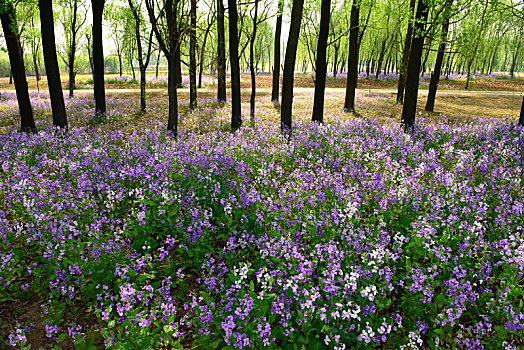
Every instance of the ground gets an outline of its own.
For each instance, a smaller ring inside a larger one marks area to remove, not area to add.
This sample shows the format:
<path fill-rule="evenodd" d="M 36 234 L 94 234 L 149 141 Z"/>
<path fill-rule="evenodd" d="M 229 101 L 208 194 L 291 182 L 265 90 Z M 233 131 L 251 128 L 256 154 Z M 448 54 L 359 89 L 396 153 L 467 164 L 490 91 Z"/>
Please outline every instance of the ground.
<path fill-rule="evenodd" d="M 234 134 L 228 131 L 229 106 L 214 103 L 214 86 L 200 90 L 199 110 L 188 111 L 187 89 L 180 90 L 181 132 L 178 144 L 165 135 L 166 100 L 164 88 L 149 89 L 149 113 L 137 112 L 138 93 L 125 85 L 108 87 L 108 120 L 92 120 L 93 103 L 86 88 L 75 92 L 79 98 L 67 99 L 71 132 L 63 137 L 45 131 L 51 121 L 48 99 L 32 92 L 39 135 L 27 136 L 12 132 L 19 126 L 13 93 L 1 93 L 0 120 L 0 176 L 3 218 L 0 222 L 0 281 L 7 293 L 0 300 L 0 340 L 32 323 L 27 340 L 33 349 L 52 347 L 63 333 L 62 349 L 72 349 L 74 335 L 92 338 L 99 347 L 105 342 L 158 341 L 158 335 L 171 336 L 183 346 L 224 347 L 247 338 L 261 347 L 264 341 L 282 348 L 289 342 L 334 346 L 340 337 L 348 344 L 399 347 L 421 339 L 427 348 L 440 341 L 450 346 L 500 348 L 521 345 L 524 250 L 518 235 L 522 227 L 522 133 L 512 127 L 520 109 L 522 79 L 483 84 L 498 89 L 477 91 L 443 90 L 439 92 L 434 114 L 418 109 L 419 130 L 411 137 L 398 130 L 401 106 L 395 103 L 393 83 L 357 92 L 357 116 L 342 112 L 343 88 L 331 85 L 326 93 L 325 128 L 309 124 L 313 91 L 307 86 L 308 76 L 298 82 L 293 105 L 295 132 L 292 141 L 280 137 L 278 105 L 269 101 L 268 77 L 261 76 L 255 121 L 248 117 L 248 89 L 243 89 L 244 128 Z M 344 322 L 359 327 L 359 339 L 338 330 L 341 315 L 357 313 Z M 160 320 L 166 309 L 177 308 L 171 320 Z M 246 313 L 252 328 L 236 317 Z M 345 294 L 359 301 L 359 312 Z M 163 289 L 167 277 L 174 279 L 168 290 Z M 387 334 L 387 342 L 369 333 Z M 130 302 L 136 292 L 147 297 Z M 115 303 L 110 311 L 99 302 Z M 426 102 L 421 91 L 419 108 Z M 318 308 L 309 308 L 312 299 Z"/>

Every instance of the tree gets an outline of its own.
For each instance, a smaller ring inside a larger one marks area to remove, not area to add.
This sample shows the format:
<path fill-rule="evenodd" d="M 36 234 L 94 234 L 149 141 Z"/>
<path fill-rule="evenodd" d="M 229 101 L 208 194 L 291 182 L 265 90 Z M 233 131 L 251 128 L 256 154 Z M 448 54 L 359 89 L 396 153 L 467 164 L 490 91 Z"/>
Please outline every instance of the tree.
<path fill-rule="evenodd" d="M 278 10 L 276 23 L 274 45 L 274 55 L 273 74 L 272 91 L 272 95 L 271 100 L 274 102 L 279 102 L 280 72 L 280 44 L 282 23 L 282 19 L 284 7 L 284 0 L 279 0 L 278 5 Z"/>
<path fill-rule="evenodd" d="M 105 2 L 105 0 L 91 0 L 93 16 L 92 33 L 93 48 L 92 51 L 93 56 L 94 80 L 95 115 L 100 116 L 106 115 L 106 109 L 104 79 L 104 65 L 103 44 L 102 27 L 103 13 Z"/>
<path fill-rule="evenodd" d="M 431 76 L 429 87 L 427 102 L 425 108 L 426 111 L 434 111 L 434 106 L 436 94 L 440 77 L 443 60 L 445 51 L 448 32 L 450 20 L 452 0 L 448 0 L 446 4 L 446 8 L 444 11 L 444 15 L 443 19 L 441 37 L 434 69 Z"/>
<path fill-rule="evenodd" d="M 109 34 L 113 42 L 119 62 L 119 75 L 123 76 L 123 55 L 126 48 L 126 43 L 130 38 L 134 37 L 134 30 L 130 33 L 128 31 L 129 27 L 128 25 L 131 19 L 128 9 L 115 3 L 110 2 L 106 5 L 107 7 L 104 13 L 105 20 L 109 27 Z"/>
<path fill-rule="evenodd" d="M 229 44 L 230 54 L 231 76 L 232 113 L 231 124 L 231 128 L 235 130 L 241 127 L 242 123 L 241 112 L 240 74 L 240 66 L 238 49 L 239 45 L 238 27 L 237 26 L 238 18 L 237 5 L 236 0 L 228 0 L 229 22 Z"/>
<path fill-rule="evenodd" d="M 317 44 L 317 50 L 315 76 L 315 86 L 313 110 L 312 120 L 323 124 L 325 83 L 326 82 L 327 66 L 326 58 L 327 52 L 327 42 L 329 34 L 330 14 L 331 0 L 322 0 L 321 8 L 320 27 L 319 38 Z"/>
<path fill-rule="evenodd" d="M 353 113 L 355 110 L 355 99 L 358 76 L 359 50 L 359 35 L 360 25 L 359 21 L 360 11 L 360 0 L 353 0 L 352 7 L 351 7 L 349 48 L 348 61 L 348 72 L 346 92 L 344 108 L 345 111 Z"/>
<path fill-rule="evenodd" d="M 396 102 L 402 105 L 404 98 L 404 92 L 406 81 L 406 73 L 410 55 L 413 31 L 413 26 L 412 15 L 415 9 L 416 0 L 410 0 L 410 9 L 409 13 L 407 31 L 404 43 L 404 48 L 403 48 L 399 79 L 397 93 L 397 97 Z"/>
<path fill-rule="evenodd" d="M 190 87 L 190 101 L 189 106 L 192 110 L 197 107 L 197 96 L 196 73 L 197 68 L 196 59 L 196 48 L 197 44 L 196 39 L 196 17 L 197 7 L 196 0 L 191 0 L 190 21 L 190 39 L 189 37 L 190 45 L 190 63 L 189 67 Z"/>
<path fill-rule="evenodd" d="M 140 6 L 135 4 L 132 0 L 128 0 L 129 7 L 133 14 L 135 31 L 135 38 L 137 50 L 137 58 L 139 63 L 140 75 L 140 100 L 141 112 L 145 113 L 147 108 L 146 103 L 146 70 L 150 60 L 152 52 L 152 38 L 153 32 L 150 31 L 147 42 L 147 50 L 145 54 L 142 46 L 142 39 L 145 30 Z"/>
<path fill-rule="evenodd" d="M 39 0 L 41 28 L 42 41 L 43 47 L 44 61 L 48 83 L 49 91 L 51 101 L 53 120 L 53 125 L 62 129 L 67 129 L 67 120 L 65 106 L 60 77 L 60 73 L 58 65 L 55 41 L 53 13 L 52 6 L 52 0 Z"/>
<path fill-rule="evenodd" d="M 77 50 L 80 31 L 87 18 L 86 11 L 82 11 L 83 4 L 78 0 L 61 1 L 62 9 L 62 16 L 61 20 L 65 36 L 65 45 L 67 60 L 64 60 L 69 70 L 69 96 L 72 97 L 74 93 L 76 72 L 75 61 Z M 82 13 L 78 14 L 80 10 Z"/>
<path fill-rule="evenodd" d="M 282 97 L 281 110 L 281 127 L 283 132 L 290 133 L 292 129 L 292 103 L 293 95 L 294 73 L 297 49 L 300 32 L 304 0 L 295 0 L 292 7 L 290 28 L 286 51 L 283 75 Z"/>
<path fill-rule="evenodd" d="M 209 34 L 214 23 L 216 18 L 216 12 L 211 10 L 208 14 L 206 21 L 207 23 L 204 36 L 200 54 L 199 71 L 198 88 L 202 88 L 202 79 L 205 60 L 205 51 L 206 45 L 209 35 Z M 209 6 L 210 10 L 214 7 L 212 6 L 213 5 Z"/>
<path fill-rule="evenodd" d="M 219 104 L 223 103 L 227 100 L 226 93 L 226 69 L 225 46 L 225 34 L 224 15 L 225 9 L 224 11 L 223 0 L 217 0 L 217 76 L 218 80 L 217 95 L 217 100 Z"/>
<path fill-rule="evenodd" d="M 32 108 L 29 95 L 21 44 L 18 34 L 18 25 L 16 19 L 16 11 L 12 1 L 4 1 L 0 6 L 0 19 L 8 52 L 11 68 L 11 72 L 13 77 L 18 104 L 21 120 L 21 130 L 25 132 L 36 132 L 36 126 L 34 121 Z"/>
<path fill-rule="evenodd" d="M 177 92 L 176 69 L 176 53 L 179 48 L 179 39 L 177 27 L 178 4 L 180 0 L 165 0 L 158 10 L 158 15 L 156 12 L 156 4 L 155 0 L 145 0 L 146 7 L 149 15 L 151 26 L 157 40 L 158 45 L 164 54 L 168 62 L 168 93 L 169 109 L 167 130 L 172 132 L 175 137 L 177 136 L 178 126 L 178 109 Z"/>
<path fill-rule="evenodd" d="M 417 6 L 414 26 L 414 30 L 408 64 L 408 68 L 406 80 L 405 97 L 402 113 L 402 124 L 406 130 L 412 129 L 414 125 L 416 112 L 418 90 L 421 61 L 424 41 L 424 31 L 428 14 L 428 8 L 424 1 L 425 0 L 417 0 Z"/>
<path fill-rule="evenodd" d="M 254 123 L 255 115 L 255 102 L 256 92 L 255 69 L 254 54 L 255 46 L 254 48 L 255 43 L 257 30 L 258 20 L 258 16 L 259 0 L 254 0 L 254 16 L 252 16 L 253 27 L 253 31 L 250 40 L 250 53 L 249 62 L 251 82 L 250 110 L 250 114 L 251 122 Z"/>

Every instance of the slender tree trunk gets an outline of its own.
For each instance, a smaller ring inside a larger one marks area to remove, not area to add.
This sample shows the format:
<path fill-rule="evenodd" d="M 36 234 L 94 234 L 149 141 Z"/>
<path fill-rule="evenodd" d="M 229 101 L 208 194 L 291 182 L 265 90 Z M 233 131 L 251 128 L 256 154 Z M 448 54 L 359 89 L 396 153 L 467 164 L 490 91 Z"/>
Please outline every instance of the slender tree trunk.
<path fill-rule="evenodd" d="M 386 40 L 388 39 L 385 39 L 382 44 L 381 46 L 381 50 L 379 56 L 377 64 L 377 68 L 375 74 L 375 79 L 378 80 L 380 73 L 383 61 L 385 55 L 386 47 Z"/>
<path fill-rule="evenodd" d="M 434 111 L 434 106 L 436 94 L 440 77 L 441 69 L 445 51 L 450 18 L 449 15 L 449 7 L 444 14 L 445 18 L 442 26 L 441 41 L 439 45 L 437 56 L 433 73 L 432 73 L 430 81 L 427 102 L 425 108 L 426 111 Z"/>
<path fill-rule="evenodd" d="M 197 87 L 196 76 L 197 72 L 196 51 L 197 42 L 196 41 L 196 17 L 197 7 L 196 0 L 191 0 L 190 21 L 190 64 L 189 68 L 190 86 L 190 99 L 189 108 L 193 109 L 197 107 Z"/>
<path fill-rule="evenodd" d="M 279 102 L 280 72 L 280 45 L 282 22 L 282 18 L 284 6 L 284 0 L 279 0 L 278 5 L 278 11 L 275 31 L 274 52 L 273 80 L 272 85 L 272 95 L 271 100 L 274 102 Z"/>
<path fill-rule="evenodd" d="M 60 78 L 60 74 L 57 57 L 55 41 L 52 2 L 51 0 L 39 0 L 41 26 L 42 44 L 50 97 L 51 101 L 53 120 L 53 125 L 63 129 L 67 129 L 67 120 L 64 100 Z"/>
<path fill-rule="evenodd" d="M 416 21 L 414 26 L 415 32 L 413 36 L 409 58 L 407 75 L 406 80 L 406 93 L 402 113 L 402 124 L 407 131 L 413 128 L 415 120 L 419 80 L 419 76 L 422 57 L 423 46 L 424 42 L 424 37 L 423 33 L 427 19 L 428 13 L 428 8 L 424 2 L 424 0 L 418 0 L 416 15 Z"/>
<path fill-rule="evenodd" d="M 320 123 L 323 123 L 324 107 L 324 98 L 327 68 L 326 60 L 327 52 L 327 43 L 329 32 L 331 0 L 322 0 L 321 5 L 321 11 L 319 35 L 317 43 L 316 68 L 315 70 L 316 74 L 312 121 Z"/>
<path fill-rule="evenodd" d="M 36 132 L 36 126 L 34 120 L 28 89 L 21 45 L 17 33 L 18 29 L 18 25 L 16 21 L 16 12 L 12 2 L 6 2 L 6 7 L 0 11 L 0 18 L 2 26 L 9 57 L 11 69 L 11 75 L 14 80 L 15 88 L 19 109 L 21 120 L 21 130 L 25 132 Z"/>
<path fill-rule="evenodd" d="M 250 107 L 250 116 L 251 122 L 254 126 L 255 116 L 255 108 L 256 86 L 256 82 L 254 62 L 254 46 L 256 38 L 257 28 L 258 14 L 258 10 L 259 0 L 254 0 L 255 11 L 253 19 L 253 31 L 250 42 L 250 62 L 249 67 L 250 65 L 251 86 Z"/>
<path fill-rule="evenodd" d="M 519 55 L 519 52 L 521 45 L 522 40 L 520 36 L 518 36 L 518 42 L 517 47 L 514 53 L 512 62 L 510 70 L 510 75 L 513 79 L 514 75 L 515 69 L 517 63 L 517 59 Z"/>
<path fill-rule="evenodd" d="M 229 14 L 229 45 L 230 53 L 231 75 L 232 112 L 231 124 L 231 128 L 235 130 L 241 127 L 242 123 L 241 112 L 240 74 L 240 66 L 238 49 L 239 45 L 238 40 L 238 29 L 237 24 L 238 20 L 237 5 L 236 0 L 228 0 Z"/>
<path fill-rule="evenodd" d="M 95 113 L 97 116 L 106 114 L 105 88 L 104 85 L 104 65 L 103 42 L 102 29 L 103 11 L 105 3 L 105 0 L 91 0 L 92 4 L 93 18 L 92 34 L 93 38 L 93 56 L 94 78 Z"/>
<path fill-rule="evenodd" d="M 118 55 L 119 65 L 119 76 L 121 77 L 123 75 L 122 62 L 122 54 L 119 49 Z"/>
<path fill-rule="evenodd" d="M 9 80 L 9 85 L 12 85 L 13 83 L 13 75 L 12 71 L 10 71 Z"/>
<path fill-rule="evenodd" d="M 225 103 L 227 98 L 226 93 L 226 69 L 225 46 L 225 35 L 224 12 L 223 0 L 217 0 L 217 32 L 218 36 L 217 55 L 217 75 L 218 81 L 217 96 L 217 100 L 219 104 Z"/>
<path fill-rule="evenodd" d="M 402 56 L 399 79 L 397 93 L 397 98 L 396 102 L 402 105 L 404 98 L 404 91 L 406 83 L 406 75 L 407 69 L 410 53 L 410 48 L 412 40 L 413 30 L 412 15 L 414 11 L 415 7 L 416 0 L 410 0 L 410 15 L 408 21 L 407 33 L 406 34 Z"/>
<path fill-rule="evenodd" d="M 159 72 L 159 64 L 160 60 L 161 50 L 158 50 L 158 53 L 156 63 L 155 73 L 155 77 L 158 78 Z"/>
<path fill-rule="evenodd" d="M 296 54 L 300 31 L 304 0 L 295 0 L 292 7 L 291 20 L 285 58 L 283 76 L 283 78 L 281 112 L 281 128 L 284 133 L 290 134 L 292 129 L 292 109 L 293 95 L 294 73 L 296 58 Z"/>
<path fill-rule="evenodd" d="M 355 99 L 358 77 L 359 43 L 358 45 L 359 31 L 360 1 L 361 0 L 353 0 L 351 11 L 350 26 L 350 39 L 349 37 L 350 44 L 348 58 L 348 72 L 344 111 L 352 113 L 355 111 Z M 369 63 L 368 65 L 367 73 L 369 77 Z"/>
<path fill-rule="evenodd" d="M 33 60 L 33 63 L 35 71 L 37 85 L 39 84 L 37 83 L 41 80 L 39 68 L 38 55 L 38 53 L 34 53 L 32 56 Z"/>
<path fill-rule="evenodd" d="M 73 98 L 74 92 L 75 87 L 76 89 L 75 78 L 76 73 L 75 70 L 76 45 L 76 38 L 77 32 L 76 28 L 78 7 L 78 2 L 79 1 L 75 0 L 73 6 L 73 14 L 72 23 L 71 30 L 72 28 L 71 35 L 71 40 L 69 44 L 70 51 L 68 54 L 69 78 L 69 96 Z"/>
<path fill-rule="evenodd" d="M 205 56 L 205 49 L 207 41 L 208 36 L 213 22 L 209 22 L 208 25 L 206 29 L 201 50 L 199 66 L 199 71 L 198 88 L 202 88 L 202 79 L 204 66 Z"/>

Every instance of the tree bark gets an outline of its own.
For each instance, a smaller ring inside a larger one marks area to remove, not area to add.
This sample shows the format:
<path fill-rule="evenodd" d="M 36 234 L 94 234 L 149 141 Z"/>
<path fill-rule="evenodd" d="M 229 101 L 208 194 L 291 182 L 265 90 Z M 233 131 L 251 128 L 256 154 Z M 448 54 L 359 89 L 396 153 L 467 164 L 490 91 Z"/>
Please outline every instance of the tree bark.
<path fill-rule="evenodd" d="M 103 43 L 102 28 L 103 12 L 105 0 L 91 0 L 92 4 L 93 17 L 92 32 L 93 46 L 92 53 L 93 51 L 94 84 L 95 114 L 96 116 L 104 115 L 106 112 L 105 89 L 104 84 L 104 64 Z"/>
<path fill-rule="evenodd" d="M 158 50 L 158 53 L 156 62 L 155 73 L 155 77 L 158 78 L 159 72 L 159 65 L 161 50 Z"/>
<path fill-rule="evenodd" d="M 226 93 L 226 69 L 225 46 L 225 35 L 224 12 L 223 0 L 217 0 L 217 32 L 218 36 L 217 55 L 217 76 L 218 80 L 217 97 L 217 102 L 220 104 L 225 103 L 227 98 Z"/>
<path fill-rule="evenodd" d="M 196 39 L 196 17 L 197 7 L 196 0 L 191 0 L 190 21 L 190 64 L 189 68 L 190 88 L 190 99 L 189 108 L 193 109 L 197 107 L 197 89 L 196 76 L 197 72 L 196 53 L 196 48 L 197 44 Z"/>
<path fill-rule="evenodd" d="M 358 44 L 359 36 L 359 27 L 360 5 L 360 0 L 353 0 L 351 11 L 350 26 L 350 41 L 348 59 L 348 72 L 344 111 L 352 113 L 355 111 L 355 98 L 358 79 L 359 42 Z M 367 71 L 369 76 L 369 63 Z"/>
<path fill-rule="evenodd" d="M 327 68 L 327 43 L 329 32 L 331 0 L 322 0 L 321 5 L 321 11 L 319 35 L 317 43 L 317 48 L 315 76 L 315 87 L 312 120 L 313 122 L 323 123 L 324 107 L 324 98 Z"/>
<path fill-rule="evenodd" d="M 278 7 L 278 11 L 275 31 L 274 54 L 273 80 L 272 85 L 272 95 L 271 100 L 274 102 L 279 102 L 280 72 L 280 45 L 282 22 L 282 18 L 284 7 L 284 0 L 279 0 Z"/>
<path fill-rule="evenodd" d="M 53 125 L 63 129 L 67 129 L 67 120 L 64 100 L 60 78 L 60 74 L 57 57 L 55 41 L 52 2 L 51 0 L 39 0 L 41 26 L 42 44 L 50 97 L 51 101 L 53 120 Z"/>
<path fill-rule="evenodd" d="M 241 127 L 242 123 L 241 112 L 241 103 L 240 80 L 240 66 L 238 49 L 239 45 L 238 38 L 238 26 L 237 28 L 238 17 L 236 0 L 228 0 L 229 14 L 229 45 L 230 53 L 231 75 L 232 112 L 231 124 L 231 128 L 235 130 Z"/>
<path fill-rule="evenodd" d="M 284 133 L 291 133 L 292 127 L 292 109 L 293 95 L 294 73 L 296 58 L 296 54 L 300 31 L 304 0 L 295 0 L 292 7 L 291 20 L 285 58 L 283 76 L 283 78 L 281 112 L 281 128 Z"/>
<path fill-rule="evenodd" d="M 76 38 L 77 32 L 76 28 L 78 8 L 78 1 L 76 0 L 73 3 L 73 14 L 72 23 L 71 30 L 72 28 L 71 35 L 71 40 L 69 44 L 68 60 L 69 76 L 69 96 L 73 97 L 74 93 L 74 89 L 76 88 L 75 78 L 76 74 L 74 66 L 75 66 L 76 48 Z"/>
<path fill-rule="evenodd" d="M 205 49 L 207 41 L 208 36 L 212 26 L 214 20 L 209 22 L 205 32 L 203 41 L 200 55 L 199 70 L 198 88 L 202 88 L 202 79 L 204 66 L 205 56 Z"/>
<path fill-rule="evenodd" d="M 406 131 L 410 130 L 413 128 L 415 121 L 420 70 L 424 40 L 424 36 L 423 33 L 427 19 L 428 13 L 428 8 L 424 1 L 425 0 L 418 0 L 417 3 L 416 17 L 414 27 L 414 31 L 409 58 L 405 92 L 406 92 L 402 113 L 402 124 Z"/>
<path fill-rule="evenodd" d="M 519 52 L 521 45 L 522 40 L 520 35 L 517 35 L 518 41 L 517 47 L 514 53 L 512 62 L 510 70 L 510 75 L 512 79 L 514 76 L 515 68 L 517 63 L 517 59 L 519 55 Z"/>
<path fill-rule="evenodd" d="M 256 82 L 254 62 L 254 47 L 256 36 L 257 31 L 258 11 L 259 0 L 254 0 L 255 11 L 253 19 L 252 18 L 253 24 L 253 32 L 250 39 L 250 60 L 249 64 L 250 68 L 251 84 L 250 109 L 250 114 L 251 122 L 254 126 L 255 116 L 255 108 L 256 86 Z"/>
<path fill-rule="evenodd" d="M 181 64 L 181 55 L 180 46 L 175 49 L 174 55 L 175 81 L 176 79 L 177 88 L 182 88 L 183 86 L 183 82 Z"/>
<path fill-rule="evenodd" d="M 441 72 L 441 69 L 445 52 L 450 17 L 449 14 L 450 9 L 448 8 L 444 14 L 445 18 L 442 26 L 441 41 L 439 45 L 437 56 L 433 73 L 432 73 L 430 81 L 427 102 L 425 108 L 426 111 L 433 111 L 434 107 L 435 99 Z"/>
<path fill-rule="evenodd" d="M 11 69 L 11 74 L 13 78 L 19 109 L 21 120 L 21 130 L 24 132 L 36 132 L 36 126 L 34 120 L 29 94 L 21 45 L 17 33 L 18 29 L 18 25 L 16 21 L 16 12 L 12 2 L 7 2 L 6 7 L 0 10 L 0 18 L 2 26 L 9 57 Z"/>
<path fill-rule="evenodd" d="M 413 31 L 413 24 L 412 17 L 415 7 L 416 0 L 410 0 L 410 15 L 408 19 L 408 25 L 406 34 L 402 56 L 398 86 L 397 93 L 397 97 L 396 102 L 402 105 L 404 98 L 404 91 L 406 83 L 406 75 L 407 69 L 410 53 L 410 49 L 412 41 Z"/>
<path fill-rule="evenodd" d="M 146 95 L 146 72 L 152 52 L 152 32 L 150 32 L 148 43 L 148 50 L 144 60 L 144 54 L 142 46 L 141 29 L 141 22 L 142 20 L 139 12 L 140 8 L 134 5 L 133 0 L 128 0 L 129 7 L 132 12 L 134 20 L 135 38 L 137 50 L 137 58 L 139 63 L 140 75 L 140 97 L 141 113 L 145 113 L 147 108 Z"/>

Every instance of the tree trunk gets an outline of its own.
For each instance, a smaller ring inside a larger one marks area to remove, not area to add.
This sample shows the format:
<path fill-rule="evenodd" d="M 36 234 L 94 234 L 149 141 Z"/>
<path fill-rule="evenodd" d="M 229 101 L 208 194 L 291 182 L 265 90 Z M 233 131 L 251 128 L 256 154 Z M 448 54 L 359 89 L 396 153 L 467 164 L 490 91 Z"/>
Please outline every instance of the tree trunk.
<path fill-rule="evenodd" d="M 513 79 L 514 75 L 515 69 L 517 63 L 517 59 L 519 55 L 519 52 L 522 40 L 520 35 L 518 35 L 518 42 L 516 50 L 515 50 L 513 58 L 512 63 L 510 70 L 510 75 Z"/>
<path fill-rule="evenodd" d="M 158 50 L 158 53 L 156 63 L 155 73 L 155 77 L 158 78 L 159 70 L 159 65 L 161 50 Z"/>
<path fill-rule="evenodd" d="M 217 96 L 217 100 L 219 104 L 225 103 L 227 98 L 226 93 L 226 69 L 225 46 L 225 34 L 224 15 L 225 9 L 224 11 L 223 0 L 217 0 L 217 32 L 218 36 L 217 55 L 217 75 L 218 81 Z"/>
<path fill-rule="evenodd" d="M 146 92 L 146 67 L 142 65 L 140 67 L 140 99 L 141 113 L 145 113 L 147 109 Z"/>
<path fill-rule="evenodd" d="M 350 42 L 348 58 L 348 72 L 344 111 L 352 113 L 355 111 L 355 98 L 358 79 L 358 77 L 359 43 L 358 45 L 359 30 L 360 0 L 354 0 L 351 8 L 350 29 L 350 36 L 349 40 Z M 369 63 L 367 66 L 367 74 L 369 77 Z"/>
<path fill-rule="evenodd" d="M 105 0 L 91 0 L 92 4 L 93 18 L 92 30 L 93 42 L 93 57 L 94 81 L 95 115 L 99 116 L 106 114 L 105 88 L 104 85 L 104 63 L 103 46 L 102 25 L 104 4 Z"/>
<path fill-rule="evenodd" d="M 412 15 L 414 11 L 415 7 L 416 0 L 410 0 L 410 15 L 408 19 L 408 25 L 404 45 L 402 56 L 398 86 L 397 93 L 397 97 L 396 102 L 402 105 L 404 98 L 404 91 L 406 83 L 406 75 L 407 69 L 410 53 L 410 48 L 412 40 L 413 32 L 413 28 Z"/>
<path fill-rule="evenodd" d="M 207 41 L 208 36 L 213 22 L 212 23 L 211 20 L 206 29 L 201 50 L 199 66 L 199 73 L 198 88 L 202 88 L 202 79 L 204 66 L 205 56 L 205 49 Z"/>
<path fill-rule="evenodd" d="M 314 99 L 312 121 L 320 123 L 323 123 L 324 107 L 324 98 L 327 68 L 326 60 L 327 52 L 327 43 L 329 32 L 331 0 L 322 0 L 321 7 L 321 11 L 319 35 L 317 46 L 315 85 Z"/>
<path fill-rule="evenodd" d="M 33 63 L 35 71 L 37 86 L 38 84 L 38 83 L 41 79 L 39 69 L 38 55 L 39 54 L 35 53 L 32 55 L 33 61 Z"/>
<path fill-rule="evenodd" d="M 181 65 L 181 57 L 180 46 L 175 49 L 174 61 L 175 67 L 175 76 L 177 87 L 178 88 L 182 88 L 183 86 L 182 72 Z"/>
<path fill-rule="evenodd" d="M 442 26 L 441 41 L 439 45 L 437 56 L 433 73 L 432 73 L 430 81 L 427 102 L 425 108 L 426 111 L 434 111 L 434 106 L 436 94 L 440 77 L 441 69 L 445 51 L 450 18 L 449 13 L 450 9 L 448 8 L 444 14 L 445 18 Z"/>
<path fill-rule="evenodd" d="M 67 129 L 67 122 L 65 106 L 61 83 L 56 51 L 52 4 L 52 0 L 39 0 L 41 26 L 42 44 L 50 97 L 51 101 L 53 120 L 53 125 L 63 129 Z"/>
<path fill-rule="evenodd" d="M 18 29 L 18 25 L 16 21 L 16 13 L 12 2 L 6 2 L 6 7 L 0 11 L 0 18 L 2 26 L 9 57 L 11 69 L 11 75 L 14 80 L 15 89 L 18 103 L 21 120 L 21 130 L 25 132 L 36 132 L 36 126 L 34 120 L 28 89 L 21 45 L 17 33 Z"/>
<path fill-rule="evenodd" d="M 76 72 L 75 71 L 76 44 L 76 38 L 77 32 L 76 27 L 78 7 L 78 2 L 74 1 L 73 7 L 73 11 L 71 38 L 69 45 L 70 50 L 68 54 L 69 81 L 68 86 L 69 84 L 69 97 L 73 97 L 74 93 L 74 89 L 76 88 L 75 79 Z"/>
<path fill-rule="evenodd" d="M 189 108 L 193 109 L 197 107 L 197 87 L 196 76 L 197 72 L 196 53 L 196 48 L 197 44 L 196 39 L 196 15 L 197 9 L 196 0 L 191 0 L 190 21 L 190 63 L 189 67 L 190 89 L 190 99 Z"/>
<path fill-rule="evenodd" d="M 254 0 L 255 11 L 253 21 L 253 31 L 250 42 L 250 61 L 249 65 L 250 67 L 251 85 L 250 108 L 250 117 L 252 125 L 254 125 L 255 119 L 255 108 L 256 86 L 256 82 L 254 62 L 254 46 L 256 37 L 258 16 L 258 10 L 259 0 Z"/>
<path fill-rule="evenodd" d="M 168 96 L 169 104 L 168 127 L 168 131 L 173 132 L 174 136 L 177 137 L 178 115 L 177 87 L 176 75 L 176 71 L 175 60 L 173 56 L 166 56 L 168 61 Z"/>
<path fill-rule="evenodd" d="M 292 129 L 292 109 L 293 95 L 294 73 L 296 54 L 300 31 L 304 0 L 295 0 L 292 7 L 291 20 L 284 64 L 281 109 L 281 128 L 284 133 L 290 134 Z"/>
<path fill-rule="evenodd" d="M 272 87 L 272 95 L 271 100 L 274 102 L 279 102 L 280 72 L 280 45 L 282 22 L 282 17 L 284 6 L 284 0 L 279 0 L 278 5 L 278 11 L 275 31 L 274 54 L 273 78 Z"/>
<path fill-rule="evenodd" d="M 231 124 L 231 128 L 235 130 L 241 127 L 242 123 L 241 112 L 240 74 L 240 66 L 238 49 L 239 45 L 238 38 L 238 26 L 237 28 L 238 17 L 236 0 L 228 0 L 229 14 L 229 45 L 230 53 L 231 75 L 232 112 Z"/>
<path fill-rule="evenodd" d="M 119 64 L 119 76 L 121 77 L 123 75 L 122 62 L 122 54 L 119 50 L 118 54 Z"/>
<path fill-rule="evenodd" d="M 408 64 L 408 68 L 406 80 L 406 93 L 402 113 L 402 124 L 406 130 L 412 129 L 414 125 L 416 112 L 420 68 L 421 64 L 424 39 L 423 33 L 427 19 L 428 13 L 428 8 L 424 2 L 424 0 L 418 0 L 415 23 L 414 26 L 414 33 L 412 41 Z"/>

